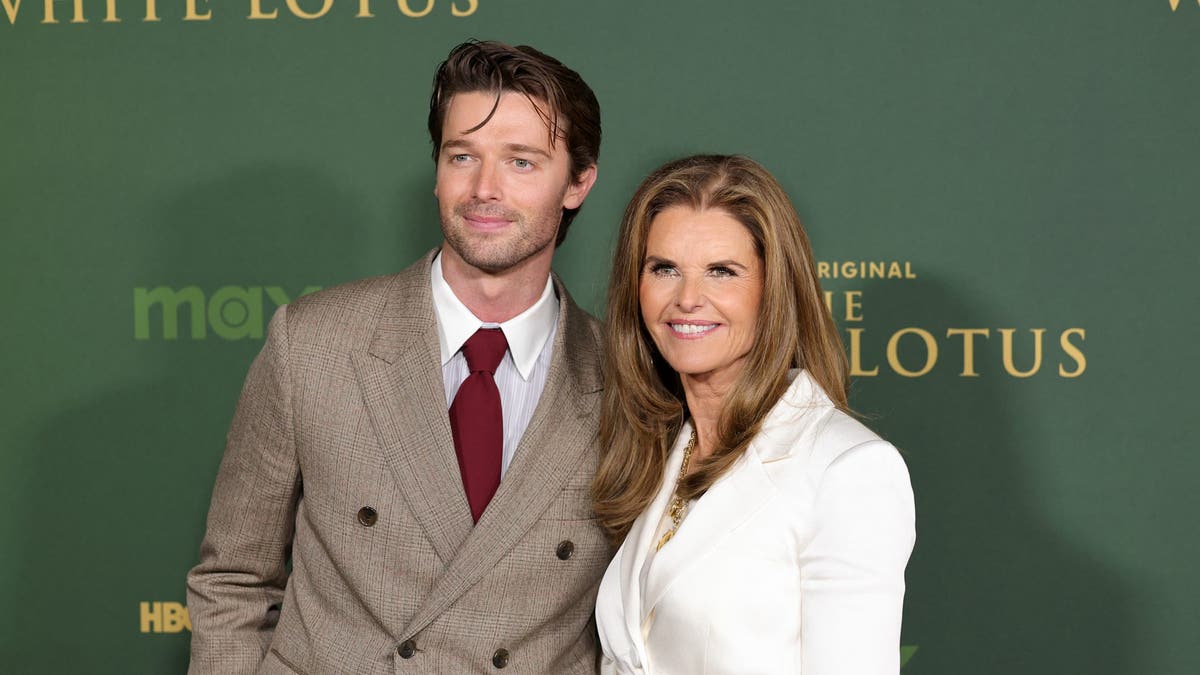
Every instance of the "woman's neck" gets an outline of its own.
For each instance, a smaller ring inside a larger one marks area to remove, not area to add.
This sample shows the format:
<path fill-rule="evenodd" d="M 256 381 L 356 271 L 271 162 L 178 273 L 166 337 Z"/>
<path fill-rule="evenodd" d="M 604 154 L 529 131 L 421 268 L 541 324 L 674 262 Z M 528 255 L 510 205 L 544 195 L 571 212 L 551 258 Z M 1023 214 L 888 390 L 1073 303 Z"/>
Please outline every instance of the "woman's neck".
<path fill-rule="evenodd" d="M 682 375 L 681 380 L 687 404 L 697 436 L 697 442 L 692 452 L 691 463 L 693 467 L 713 453 L 717 443 L 719 423 L 727 394 L 733 384 L 727 377 L 710 377 L 706 375 L 700 376 Z"/>

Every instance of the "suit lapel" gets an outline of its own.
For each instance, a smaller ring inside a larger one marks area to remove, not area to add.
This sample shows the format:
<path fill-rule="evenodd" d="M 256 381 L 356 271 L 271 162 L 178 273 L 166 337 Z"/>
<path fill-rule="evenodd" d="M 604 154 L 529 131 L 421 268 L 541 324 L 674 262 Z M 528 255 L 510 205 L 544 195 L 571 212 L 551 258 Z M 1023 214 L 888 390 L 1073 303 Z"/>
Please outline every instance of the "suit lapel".
<path fill-rule="evenodd" d="M 447 564 L 454 558 L 473 527 L 461 481 L 445 404 L 445 391 L 441 373 L 436 321 L 432 307 L 430 277 L 431 254 L 396 277 L 369 351 L 352 355 L 367 409 L 387 461 L 417 522 L 423 527 L 441 561 Z"/>
<path fill-rule="evenodd" d="M 575 306 L 559 281 L 555 279 L 561 306 L 550 369 L 536 409 L 512 462 L 496 494 L 446 570 L 438 579 L 426 600 L 404 631 L 407 636 L 420 631 L 493 568 L 518 542 L 541 515 L 579 465 L 584 455 L 595 443 L 596 421 L 601 385 L 599 370 L 599 346 L 584 313 Z"/>

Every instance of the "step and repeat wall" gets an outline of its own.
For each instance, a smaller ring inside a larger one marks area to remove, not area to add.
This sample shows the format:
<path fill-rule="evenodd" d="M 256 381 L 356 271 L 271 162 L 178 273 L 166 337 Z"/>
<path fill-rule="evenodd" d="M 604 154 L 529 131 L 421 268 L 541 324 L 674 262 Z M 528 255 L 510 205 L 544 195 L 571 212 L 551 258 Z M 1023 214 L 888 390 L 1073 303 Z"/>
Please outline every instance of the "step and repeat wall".
<path fill-rule="evenodd" d="M 0 671 L 8 673 L 181 673 L 190 639 L 183 576 L 196 559 L 210 492 L 239 387 L 274 308 L 308 291 L 403 267 L 440 241 L 426 118 L 432 71 L 454 45 L 471 37 L 532 44 L 579 70 L 601 100 L 605 123 L 599 180 L 556 259 L 556 268 L 582 305 L 600 312 L 619 214 L 642 176 L 665 160 L 698 152 L 744 153 L 764 163 L 787 188 L 811 234 L 831 309 L 842 328 L 854 369 L 853 406 L 906 455 L 917 498 L 918 540 L 907 574 L 903 672 L 914 675 L 1192 674 L 1200 667 L 1200 606 L 1196 418 L 1200 180 L 1200 5 L 1194 0 L 961 2 L 462 0 L 3 0 L 0 38 L 0 271 L 6 289 L 0 341 Z"/>

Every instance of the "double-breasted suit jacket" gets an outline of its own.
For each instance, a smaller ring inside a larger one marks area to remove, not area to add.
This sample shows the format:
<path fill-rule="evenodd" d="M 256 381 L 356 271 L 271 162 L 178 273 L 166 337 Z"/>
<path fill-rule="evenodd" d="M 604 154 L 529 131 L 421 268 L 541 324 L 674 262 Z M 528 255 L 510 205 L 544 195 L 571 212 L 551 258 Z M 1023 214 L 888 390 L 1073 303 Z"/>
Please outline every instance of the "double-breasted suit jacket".
<path fill-rule="evenodd" d="M 637 519 L 605 575 L 597 602 L 598 627 L 604 650 L 601 672 L 625 675 L 895 675 L 899 670 L 899 643 L 905 566 L 915 541 L 913 497 L 905 464 L 894 447 L 836 408 L 812 378 L 800 370 L 782 399 L 773 407 L 743 457 L 692 505 L 673 538 L 655 553 L 657 529 L 674 491 L 690 426 L 685 425 L 668 460 L 661 489 L 646 511 Z"/>
<path fill-rule="evenodd" d="M 595 466 L 601 378 L 598 324 L 573 303 L 556 278 L 560 309 L 550 368 L 538 405 L 496 495 L 474 527 L 461 481 L 448 420 L 430 281 L 432 253 L 400 274 L 359 281 L 306 296 L 276 311 L 263 349 L 249 370 L 218 473 L 199 564 L 188 574 L 193 673 L 485 673 L 593 673 L 597 659 L 592 613 L 596 589 L 612 552 L 591 514 L 589 489 Z"/>

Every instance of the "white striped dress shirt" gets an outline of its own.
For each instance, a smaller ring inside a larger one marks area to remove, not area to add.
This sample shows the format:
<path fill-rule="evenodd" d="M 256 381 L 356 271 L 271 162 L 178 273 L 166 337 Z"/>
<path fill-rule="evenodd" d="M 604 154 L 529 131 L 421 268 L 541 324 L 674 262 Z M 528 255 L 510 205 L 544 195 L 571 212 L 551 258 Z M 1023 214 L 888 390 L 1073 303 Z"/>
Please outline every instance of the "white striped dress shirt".
<path fill-rule="evenodd" d="M 559 306 L 549 274 L 542 295 L 530 308 L 510 320 L 499 324 L 482 322 L 457 298 L 443 276 L 439 253 L 432 263 L 431 274 L 433 306 L 438 325 L 441 362 L 448 411 L 460 386 L 470 373 L 461 346 L 480 328 L 501 328 L 508 343 L 508 348 L 494 376 L 501 398 L 504 437 L 501 477 L 505 474 L 532 416 L 544 387 L 552 356 Z"/>

